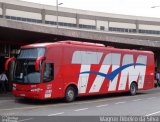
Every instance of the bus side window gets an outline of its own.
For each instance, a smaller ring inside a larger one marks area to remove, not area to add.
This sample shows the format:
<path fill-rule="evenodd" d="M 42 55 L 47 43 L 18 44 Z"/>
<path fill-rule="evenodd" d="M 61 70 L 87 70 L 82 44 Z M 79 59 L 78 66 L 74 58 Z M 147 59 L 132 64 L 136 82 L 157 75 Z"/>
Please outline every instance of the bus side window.
<path fill-rule="evenodd" d="M 45 66 L 44 71 L 44 75 L 43 80 L 44 82 L 48 82 L 54 79 L 54 67 L 53 63 L 46 63 Z"/>

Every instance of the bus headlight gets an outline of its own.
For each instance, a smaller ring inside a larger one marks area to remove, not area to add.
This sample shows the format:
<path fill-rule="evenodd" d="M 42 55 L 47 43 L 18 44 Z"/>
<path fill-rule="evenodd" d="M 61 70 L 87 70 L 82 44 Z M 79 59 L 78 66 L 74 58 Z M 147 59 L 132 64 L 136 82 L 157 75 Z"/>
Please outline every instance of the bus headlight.
<path fill-rule="evenodd" d="M 38 92 L 43 90 L 40 88 L 35 88 L 33 89 L 29 90 L 32 92 Z"/>

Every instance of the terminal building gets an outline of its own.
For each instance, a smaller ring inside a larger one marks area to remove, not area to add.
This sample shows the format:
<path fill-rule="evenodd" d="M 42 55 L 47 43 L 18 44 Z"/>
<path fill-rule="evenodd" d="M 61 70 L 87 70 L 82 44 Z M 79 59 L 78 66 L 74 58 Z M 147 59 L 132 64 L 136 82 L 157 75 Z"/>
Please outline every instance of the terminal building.
<path fill-rule="evenodd" d="M 150 50 L 155 53 L 156 63 L 155 61 L 156 67 L 160 67 L 160 18 L 156 18 L 135 16 L 123 15 L 97 12 L 67 8 L 59 6 L 52 6 L 33 3 L 16 0 L 0 0 L 0 58 L 0 68 L 3 69 L 4 61 L 8 58 L 17 54 L 21 45 L 40 42 L 53 42 L 61 40 L 69 40 L 86 41 L 96 43 L 102 43 L 111 46 L 121 48 L 126 48 L 144 50 Z"/>

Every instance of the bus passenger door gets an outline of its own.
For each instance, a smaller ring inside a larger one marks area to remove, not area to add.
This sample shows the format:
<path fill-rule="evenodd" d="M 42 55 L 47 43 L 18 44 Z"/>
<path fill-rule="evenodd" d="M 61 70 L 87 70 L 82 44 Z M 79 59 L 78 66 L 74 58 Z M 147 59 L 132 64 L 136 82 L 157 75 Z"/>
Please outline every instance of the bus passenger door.
<path fill-rule="evenodd" d="M 54 63 L 52 63 L 48 61 L 47 60 L 44 64 L 43 80 L 44 85 L 45 86 L 43 86 L 45 91 L 44 92 L 44 97 L 47 98 L 51 98 L 52 94 L 53 90 L 52 92 L 53 86 L 51 85 L 53 85 L 52 81 L 54 80 Z"/>

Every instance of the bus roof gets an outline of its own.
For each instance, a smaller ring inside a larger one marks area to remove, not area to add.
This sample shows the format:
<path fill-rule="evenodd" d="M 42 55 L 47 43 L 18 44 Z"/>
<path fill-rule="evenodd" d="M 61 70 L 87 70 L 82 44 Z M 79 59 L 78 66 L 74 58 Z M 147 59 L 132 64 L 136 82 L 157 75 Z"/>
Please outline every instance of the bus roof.
<path fill-rule="evenodd" d="M 104 44 L 94 43 L 85 42 L 71 41 L 58 41 L 60 42 L 55 42 L 43 43 L 39 43 L 31 44 L 23 46 L 21 47 L 24 48 L 30 48 L 34 47 L 32 48 L 37 47 L 44 47 L 51 46 L 57 44 L 69 44 L 78 45 L 91 46 L 105 47 L 105 45 Z"/>
<path fill-rule="evenodd" d="M 122 50 L 124 51 L 133 52 L 138 52 L 140 51 L 142 53 L 148 53 L 153 54 L 153 52 L 151 51 L 138 50 L 132 49 L 125 49 L 115 48 L 110 46 L 106 46 L 103 44 L 96 43 L 84 42 L 72 41 L 68 40 L 66 41 L 51 42 L 47 43 L 38 43 L 26 45 L 21 47 L 22 48 L 29 48 L 44 47 L 50 47 L 55 45 L 64 44 L 69 45 L 82 46 L 95 47 L 99 47 L 105 49 L 103 48 L 107 49 L 106 48 L 108 49 L 115 50 L 123 51 Z"/>

